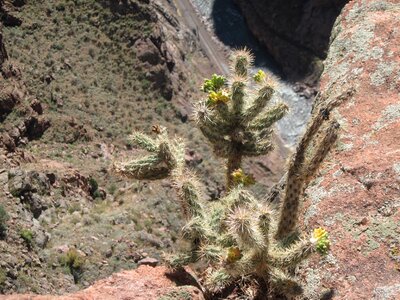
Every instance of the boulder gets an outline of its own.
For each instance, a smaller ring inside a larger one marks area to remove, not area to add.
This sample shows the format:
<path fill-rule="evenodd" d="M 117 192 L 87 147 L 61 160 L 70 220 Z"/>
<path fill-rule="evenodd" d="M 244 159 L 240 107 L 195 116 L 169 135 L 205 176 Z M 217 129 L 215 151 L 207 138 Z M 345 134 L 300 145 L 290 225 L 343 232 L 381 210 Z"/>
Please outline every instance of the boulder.
<path fill-rule="evenodd" d="M 0 88 L 0 118 L 3 118 L 12 111 L 18 102 L 20 102 L 20 94 L 14 90 L 14 89 L 11 85 L 5 86 L 3 84 Z"/>
<path fill-rule="evenodd" d="M 147 265 L 153 267 L 157 266 L 159 262 L 160 261 L 154 258 L 148 257 L 145 258 L 140 260 L 139 259 L 138 264 L 139 266 L 143 265 Z"/>
<path fill-rule="evenodd" d="M 30 106 L 37 114 L 42 115 L 43 113 L 43 107 L 41 103 L 36 99 L 35 99 L 31 102 Z"/>
<path fill-rule="evenodd" d="M 304 225 L 309 229 L 321 226 L 327 229 L 332 240 L 331 253 L 321 261 L 313 260 L 303 267 L 303 274 L 308 284 L 306 290 L 309 294 L 309 299 L 319 299 L 315 291 L 317 287 L 325 286 L 331 289 L 335 299 L 400 299 L 399 273 L 400 257 L 400 149 L 399 137 L 400 127 L 400 46 L 395 41 L 400 41 L 400 4 L 398 0 L 353 0 L 345 6 L 333 30 L 329 52 L 321 80 L 321 91 L 316 105 L 324 105 L 335 102 L 339 106 L 329 114 L 338 120 L 341 126 L 338 140 L 317 176 L 305 191 L 306 195 L 304 206 Z"/>
<path fill-rule="evenodd" d="M 19 168 L 15 168 L 10 170 L 8 174 L 9 181 L 8 186 L 9 190 L 12 195 L 17 197 L 22 195 L 28 192 L 37 193 L 40 195 L 46 195 L 49 193 L 51 185 L 49 180 L 46 174 L 35 171 L 25 171 Z"/>
<path fill-rule="evenodd" d="M 34 218 L 38 218 L 41 215 L 42 211 L 47 209 L 48 207 L 47 203 L 38 195 L 36 194 L 28 193 L 21 197 L 21 198 L 24 202 L 28 204 L 32 213 L 34 217 Z"/>
<path fill-rule="evenodd" d="M 25 120 L 26 130 L 26 135 L 30 141 L 31 140 L 32 140 L 40 138 L 43 134 L 50 126 L 50 122 L 48 118 L 43 116 L 31 116 Z"/>
<path fill-rule="evenodd" d="M 161 92 L 161 95 L 167 100 L 171 100 L 173 95 L 173 88 L 171 76 L 171 72 L 173 71 L 175 64 L 173 54 L 169 52 L 174 50 L 164 42 L 166 38 L 162 30 L 156 25 L 150 38 L 143 39 L 139 39 L 135 42 L 134 47 L 136 51 L 136 55 L 140 62 L 138 69 L 146 70 L 145 79 L 151 82 L 153 87 Z"/>
<path fill-rule="evenodd" d="M 0 137 L 0 143 L 6 148 L 8 152 L 14 152 L 16 148 L 15 140 L 12 138 L 11 138 L 9 134 L 5 132 Z"/>
<path fill-rule="evenodd" d="M 21 70 L 18 64 L 15 60 L 11 59 L 6 59 L 1 66 L 1 71 L 4 77 L 7 78 L 12 78 L 21 79 L 21 74 L 22 76 Z M 1 39 L 0 41 L 1 43 Z"/>
<path fill-rule="evenodd" d="M 157 48 L 150 39 L 140 39 L 135 42 L 134 47 L 136 51 L 136 54 L 138 58 L 141 62 L 148 63 L 153 66 L 162 63 L 162 58 L 158 49 Z"/>
<path fill-rule="evenodd" d="M 41 196 L 49 194 L 51 185 L 49 180 L 46 174 L 33 171 L 26 172 L 26 171 L 19 169 L 11 169 L 8 174 L 8 187 L 9 191 L 14 197 L 18 197 L 25 203 L 29 206 L 30 210 L 35 218 L 38 218 L 42 212 L 44 210 L 48 208 L 46 201 Z"/>
<path fill-rule="evenodd" d="M 1 66 L 8 57 L 7 52 L 5 48 L 3 40 L 3 36 L 1 32 L 0 33 L 0 64 Z"/>

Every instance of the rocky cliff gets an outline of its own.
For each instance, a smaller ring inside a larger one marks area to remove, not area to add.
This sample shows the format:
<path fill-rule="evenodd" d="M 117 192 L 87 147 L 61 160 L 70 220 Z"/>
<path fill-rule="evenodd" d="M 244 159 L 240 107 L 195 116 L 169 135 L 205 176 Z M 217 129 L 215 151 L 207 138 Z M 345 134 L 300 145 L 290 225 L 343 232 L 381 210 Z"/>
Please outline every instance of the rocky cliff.
<path fill-rule="evenodd" d="M 329 44 L 330 33 L 336 18 L 339 14 L 343 6 L 349 0 L 290 0 L 286 1 L 274 0 L 234 0 L 241 9 L 249 27 L 256 37 L 268 50 L 278 63 L 282 66 L 283 70 L 290 78 L 295 80 L 304 79 L 309 83 L 313 83 L 317 81 L 323 69 L 323 61 L 326 57 Z"/>
<path fill-rule="evenodd" d="M 322 75 L 320 97 L 316 100 L 322 109 L 313 113 L 328 113 L 323 108 L 338 104 L 338 107 L 329 113 L 338 119 L 341 126 L 339 139 L 329 158 L 312 184 L 306 191 L 306 203 L 304 208 L 305 224 L 308 228 L 318 226 L 326 227 L 332 237 L 332 251 L 321 265 L 311 262 L 304 270 L 304 275 L 309 285 L 310 299 L 320 299 L 312 291 L 317 286 L 322 286 L 332 289 L 333 299 L 400 299 L 400 143 L 398 137 L 400 129 L 400 47 L 395 41 L 400 40 L 400 3 L 396 0 L 354 0 L 345 6 L 333 30 L 328 56 L 325 62 L 325 69 Z"/>
<path fill-rule="evenodd" d="M 135 268 L 140 260 L 149 256 L 159 258 L 162 251 L 175 246 L 177 240 L 176 233 L 180 226 L 172 187 L 164 183 L 149 189 L 143 185 L 122 180 L 110 171 L 113 157 L 130 156 L 136 152 L 125 138 L 133 130 L 151 131 L 152 125 L 163 125 L 189 139 L 194 143 L 187 155 L 187 163 L 198 169 L 207 150 L 199 147 L 206 142 L 187 123 L 190 106 L 189 99 L 196 96 L 202 77 L 212 72 L 208 62 L 198 50 L 195 36 L 177 19 L 174 7 L 166 2 L 132 1 L 26 1 L 0 1 L 0 19 L 3 26 L 0 37 L 0 287 L 0 293 L 69 293 L 88 286 L 96 280 L 123 269 Z M 206 193 L 214 192 L 219 180 L 214 180 L 215 185 Z"/>

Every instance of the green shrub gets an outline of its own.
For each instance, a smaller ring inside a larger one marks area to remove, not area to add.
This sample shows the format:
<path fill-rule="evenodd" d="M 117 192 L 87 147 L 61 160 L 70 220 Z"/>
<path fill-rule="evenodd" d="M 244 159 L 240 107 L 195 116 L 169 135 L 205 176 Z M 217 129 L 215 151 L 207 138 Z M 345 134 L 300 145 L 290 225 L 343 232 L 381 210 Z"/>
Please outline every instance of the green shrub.
<path fill-rule="evenodd" d="M 99 190 L 97 190 L 93 193 L 92 197 L 96 199 L 97 198 L 101 198 L 102 196 Z"/>
<path fill-rule="evenodd" d="M 61 3 L 56 5 L 56 10 L 59 11 L 65 11 L 65 4 Z"/>
<path fill-rule="evenodd" d="M 114 195 L 117 189 L 117 187 L 115 183 L 113 183 L 109 186 L 108 190 L 109 194 Z"/>
<path fill-rule="evenodd" d="M 6 223 L 9 218 L 8 214 L 7 213 L 2 205 L 0 205 L 0 239 L 3 239 L 6 235 L 7 230 L 7 226 Z"/>
<path fill-rule="evenodd" d="M 97 181 L 92 177 L 90 177 L 89 180 L 89 192 L 92 197 L 95 198 L 101 197 L 101 195 L 98 189 L 99 186 L 98 185 Z"/>
<path fill-rule="evenodd" d="M 6 272 L 3 268 L 0 268 L 0 288 L 2 287 L 6 280 L 7 279 Z"/>
<path fill-rule="evenodd" d="M 29 247 L 31 247 L 33 244 L 33 232 L 31 230 L 27 229 L 21 229 L 20 234 L 20 236 L 24 241 L 27 245 Z"/>
<path fill-rule="evenodd" d="M 68 211 L 71 214 L 75 212 L 76 211 L 80 211 L 81 209 L 81 207 L 79 203 L 73 203 L 69 206 Z"/>
<path fill-rule="evenodd" d="M 64 49 L 64 45 L 62 44 L 56 43 L 52 45 L 51 48 L 55 50 L 59 50 L 59 51 Z"/>
<path fill-rule="evenodd" d="M 74 282 L 77 283 L 80 279 L 82 275 L 83 271 L 83 267 L 85 263 L 84 259 L 79 253 L 76 249 L 69 249 L 65 255 L 61 257 L 60 262 L 63 266 L 67 267 L 74 278 Z"/>

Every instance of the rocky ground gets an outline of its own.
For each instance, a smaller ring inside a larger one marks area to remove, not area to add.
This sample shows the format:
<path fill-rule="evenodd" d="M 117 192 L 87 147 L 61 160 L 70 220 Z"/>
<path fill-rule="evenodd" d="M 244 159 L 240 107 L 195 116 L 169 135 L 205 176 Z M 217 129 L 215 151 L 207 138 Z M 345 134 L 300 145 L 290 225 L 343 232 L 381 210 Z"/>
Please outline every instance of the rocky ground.
<path fill-rule="evenodd" d="M 3 27 L 0 42 L 1 84 L 0 115 L 1 119 L 0 192 L 0 292 L 7 294 L 16 293 L 63 294 L 77 291 L 90 285 L 97 280 L 124 269 L 133 269 L 143 263 L 158 263 L 164 251 L 170 252 L 182 246 L 178 234 L 182 224 L 174 190 L 168 180 L 160 183 L 134 182 L 116 176 L 111 170 L 112 162 L 137 154 L 125 137 L 133 130 L 142 130 L 150 134 L 152 125 L 162 125 L 188 141 L 186 160 L 205 180 L 204 192 L 211 200 L 223 193 L 223 171 L 218 160 L 202 158 L 213 157 L 204 139 L 190 121 L 190 115 L 194 101 L 199 97 L 199 87 L 204 77 L 209 76 L 214 70 L 193 33 L 185 27 L 173 4 L 165 2 L 131 1 L 112 1 L 66 0 L 62 1 L 0 1 Z M 269 161 L 262 158 L 248 162 L 247 168 L 251 168 L 259 184 L 253 189 L 261 194 L 282 176 L 284 148 L 275 150 Z"/>
<path fill-rule="evenodd" d="M 92 286 L 80 292 L 72 294 L 60 296 L 37 296 L 28 294 L 24 295 L 5 296 L 3 300 L 49 300 L 53 299 L 62 300 L 84 300 L 107 299 L 118 299 L 141 300 L 149 299 L 170 300 L 203 300 L 205 299 L 200 289 L 194 285 L 197 283 L 195 278 L 191 276 L 191 272 L 170 273 L 166 267 L 160 267 L 140 266 L 138 269 L 130 271 L 123 271 L 108 278 L 97 282 Z"/>

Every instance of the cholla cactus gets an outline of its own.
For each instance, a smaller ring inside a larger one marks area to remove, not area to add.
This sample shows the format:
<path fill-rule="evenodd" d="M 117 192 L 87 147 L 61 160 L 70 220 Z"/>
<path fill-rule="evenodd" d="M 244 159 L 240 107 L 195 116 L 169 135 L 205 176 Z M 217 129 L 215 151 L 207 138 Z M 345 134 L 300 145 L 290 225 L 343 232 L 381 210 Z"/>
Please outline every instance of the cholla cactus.
<path fill-rule="evenodd" d="M 244 105 L 244 77 L 251 60 L 246 52 L 241 51 L 236 53 L 233 67 L 235 74 L 230 93 L 223 90 L 226 81 L 221 77 L 216 75 L 204 83 L 203 90 L 209 92 L 209 102 L 205 103 L 206 111 L 197 113 L 201 129 L 213 144 L 216 153 L 228 158 L 229 182 L 230 187 L 227 194 L 218 201 L 206 202 L 201 192 L 200 184 L 195 175 L 186 168 L 184 158 L 184 145 L 182 140 L 169 138 L 165 129 L 157 130 L 157 138 L 152 138 L 141 133 L 134 133 L 131 137 L 132 142 L 150 153 L 146 156 L 129 162 L 115 164 L 115 168 L 119 173 L 138 179 L 158 179 L 170 177 L 178 193 L 184 215 L 187 221 L 182 230 L 182 236 L 191 243 L 189 251 L 168 257 L 167 261 L 172 268 L 177 268 L 200 260 L 207 265 L 204 281 L 209 291 L 217 292 L 232 284 L 251 278 L 268 286 L 269 292 L 274 291 L 288 295 L 296 295 L 302 292 L 301 286 L 291 274 L 294 267 L 313 253 L 327 254 L 330 244 L 327 232 L 322 228 L 317 228 L 310 235 L 292 236 L 298 222 L 298 209 L 300 202 L 301 188 L 306 180 L 313 175 L 329 150 L 331 142 L 335 139 L 337 126 L 332 121 L 318 140 L 313 141 L 310 136 L 303 139 L 292 160 L 281 205 L 278 208 L 257 199 L 244 188 L 255 180 L 244 173 L 240 166 L 241 158 L 249 154 L 262 155 L 271 147 L 269 139 L 271 125 L 285 113 L 286 107 L 275 107 L 262 113 L 263 108 L 270 99 L 273 89 L 261 71 L 254 76 L 262 86 L 256 99 L 249 105 Z M 261 113 L 261 117 L 255 118 Z"/>
<path fill-rule="evenodd" d="M 206 79 L 201 90 L 207 93 L 207 97 L 198 104 L 195 114 L 195 118 L 201 131 L 213 146 L 214 152 L 217 156 L 227 159 L 227 168 L 226 175 L 228 190 L 236 185 L 232 175 L 235 170 L 241 169 L 242 159 L 247 156 L 257 156 L 266 154 L 273 149 L 271 138 L 272 134 L 272 125 L 286 114 L 288 107 L 283 103 L 278 103 L 266 109 L 274 93 L 274 83 L 261 69 L 251 78 L 248 73 L 253 61 L 252 55 L 246 50 L 236 51 L 232 56 L 232 77 L 227 80 L 224 76 L 213 75 L 211 79 Z M 252 80 L 256 88 L 256 92 L 252 95 L 248 87 Z"/>

